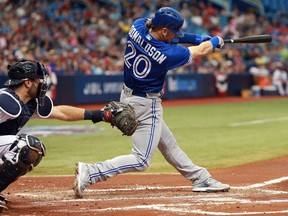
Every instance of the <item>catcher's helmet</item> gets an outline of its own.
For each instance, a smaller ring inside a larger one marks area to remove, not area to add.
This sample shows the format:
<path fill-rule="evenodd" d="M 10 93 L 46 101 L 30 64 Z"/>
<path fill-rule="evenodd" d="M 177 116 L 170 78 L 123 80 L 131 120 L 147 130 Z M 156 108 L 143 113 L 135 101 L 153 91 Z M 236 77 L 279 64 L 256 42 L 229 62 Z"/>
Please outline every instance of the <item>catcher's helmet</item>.
<path fill-rule="evenodd" d="M 184 20 L 181 15 L 178 11 L 172 8 L 168 7 L 161 7 L 155 14 L 153 18 L 152 16 L 151 23 L 153 27 L 163 27 L 167 28 L 175 34 L 176 36 L 181 37 L 182 35 L 181 27 L 183 26 Z"/>
<path fill-rule="evenodd" d="M 18 63 L 12 65 L 8 65 L 8 75 L 9 79 L 10 80 L 6 81 L 5 85 L 11 87 L 11 86 L 15 86 L 22 83 L 23 82 L 28 79 L 41 79 L 40 83 L 38 84 L 37 95 L 36 94 L 37 101 L 41 106 L 44 105 L 44 98 L 47 91 L 48 90 L 47 79 L 49 73 L 48 70 L 42 63 L 29 60 L 21 59 L 21 60 L 17 62 Z"/>
<path fill-rule="evenodd" d="M 21 59 L 21 60 L 17 62 L 18 63 L 12 65 L 8 65 L 8 74 L 9 80 L 4 84 L 7 86 L 12 86 L 17 85 L 28 79 L 44 79 L 47 75 L 48 77 L 48 71 L 46 67 L 41 63 L 29 60 Z"/>

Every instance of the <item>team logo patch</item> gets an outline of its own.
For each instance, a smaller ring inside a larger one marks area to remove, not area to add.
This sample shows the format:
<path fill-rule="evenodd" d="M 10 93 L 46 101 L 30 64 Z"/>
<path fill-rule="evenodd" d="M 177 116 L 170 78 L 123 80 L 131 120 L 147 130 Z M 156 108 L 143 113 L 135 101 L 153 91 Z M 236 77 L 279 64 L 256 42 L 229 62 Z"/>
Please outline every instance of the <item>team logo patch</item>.
<path fill-rule="evenodd" d="M 63 125 L 59 126 L 24 126 L 19 133 L 23 133 L 30 134 L 35 136 L 39 136 L 58 135 L 63 135 L 82 134 L 87 134 L 91 133 L 100 132 L 104 130 L 103 128 L 95 127 L 96 126 L 78 125 Z"/>
<path fill-rule="evenodd" d="M 149 34 L 145 37 L 149 40 L 153 39 L 152 38 Z"/>

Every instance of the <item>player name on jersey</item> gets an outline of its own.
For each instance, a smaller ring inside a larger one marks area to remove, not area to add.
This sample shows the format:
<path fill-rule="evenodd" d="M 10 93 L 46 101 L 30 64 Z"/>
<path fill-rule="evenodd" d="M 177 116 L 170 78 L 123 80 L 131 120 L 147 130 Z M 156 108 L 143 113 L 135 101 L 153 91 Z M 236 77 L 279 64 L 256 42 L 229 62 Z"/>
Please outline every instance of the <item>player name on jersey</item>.
<path fill-rule="evenodd" d="M 136 27 L 132 26 L 129 32 L 129 35 L 131 39 L 135 41 L 138 45 L 140 47 L 152 58 L 160 64 L 168 57 L 162 53 L 149 43 L 145 42 L 144 40 L 139 33 L 135 28 Z"/>

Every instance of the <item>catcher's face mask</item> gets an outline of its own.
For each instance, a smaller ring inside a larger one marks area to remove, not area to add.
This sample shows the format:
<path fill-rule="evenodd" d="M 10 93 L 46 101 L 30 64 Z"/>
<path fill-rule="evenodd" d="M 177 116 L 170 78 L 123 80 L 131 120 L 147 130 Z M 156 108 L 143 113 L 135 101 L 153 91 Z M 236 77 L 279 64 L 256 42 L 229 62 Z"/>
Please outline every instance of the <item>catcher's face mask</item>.
<path fill-rule="evenodd" d="M 37 62 L 38 70 L 39 73 L 43 73 L 41 74 L 42 75 L 38 74 L 44 78 L 38 80 L 41 82 L 39 82 L 37 92 L 37 96 L 36 94 L 38 104 L 41 106 L 45 105 L 44 104 L 44 98 L 48 89 L 47 79 L 48 77 L 48 71 L 46 67 L 41 63 Z"/>
<path fill-rule="evenodd" d="M 37 90 L 36 99 L 39 105 L 42 106 L 44 105 L 44 98 L 46 93 L 48 89 L 47 81 L 48 75 L 49 74 L 48 70 L 42 63 L 34 61 L 23 59 L 22 59 L 16 63 L 12 65 L 8 65 L 8 74 L 9 80 L 4 84 L 7 86 L 12 87 L 18 85 L 19 85 L 23 82 L 28 79 L 39 80 L 38 88 Z"/>

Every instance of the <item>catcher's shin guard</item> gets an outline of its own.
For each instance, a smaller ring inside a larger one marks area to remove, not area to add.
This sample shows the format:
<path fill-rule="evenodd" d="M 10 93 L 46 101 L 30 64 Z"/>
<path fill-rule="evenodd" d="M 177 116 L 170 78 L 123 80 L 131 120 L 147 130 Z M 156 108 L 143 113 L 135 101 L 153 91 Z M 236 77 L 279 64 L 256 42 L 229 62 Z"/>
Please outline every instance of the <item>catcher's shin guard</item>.
<path fill-rule="evenodd" d="M 42 158 L 45 154 L 45 148 L 43 144 L 39 139 L 35 137 L 30 135 L 23 134 L 18 136 L 18 139 L 11 145 L 10 151 L 16 153 L 13 159 L 9 158 L 10 159 L 3 158 L 4 163 L 0 167 L 0 192 L 7 188 L 10 184 L 16 180 L 21 176 L 26 174 L 27 172 L 32 170 L 36 166 L 39 164 Z"/>

